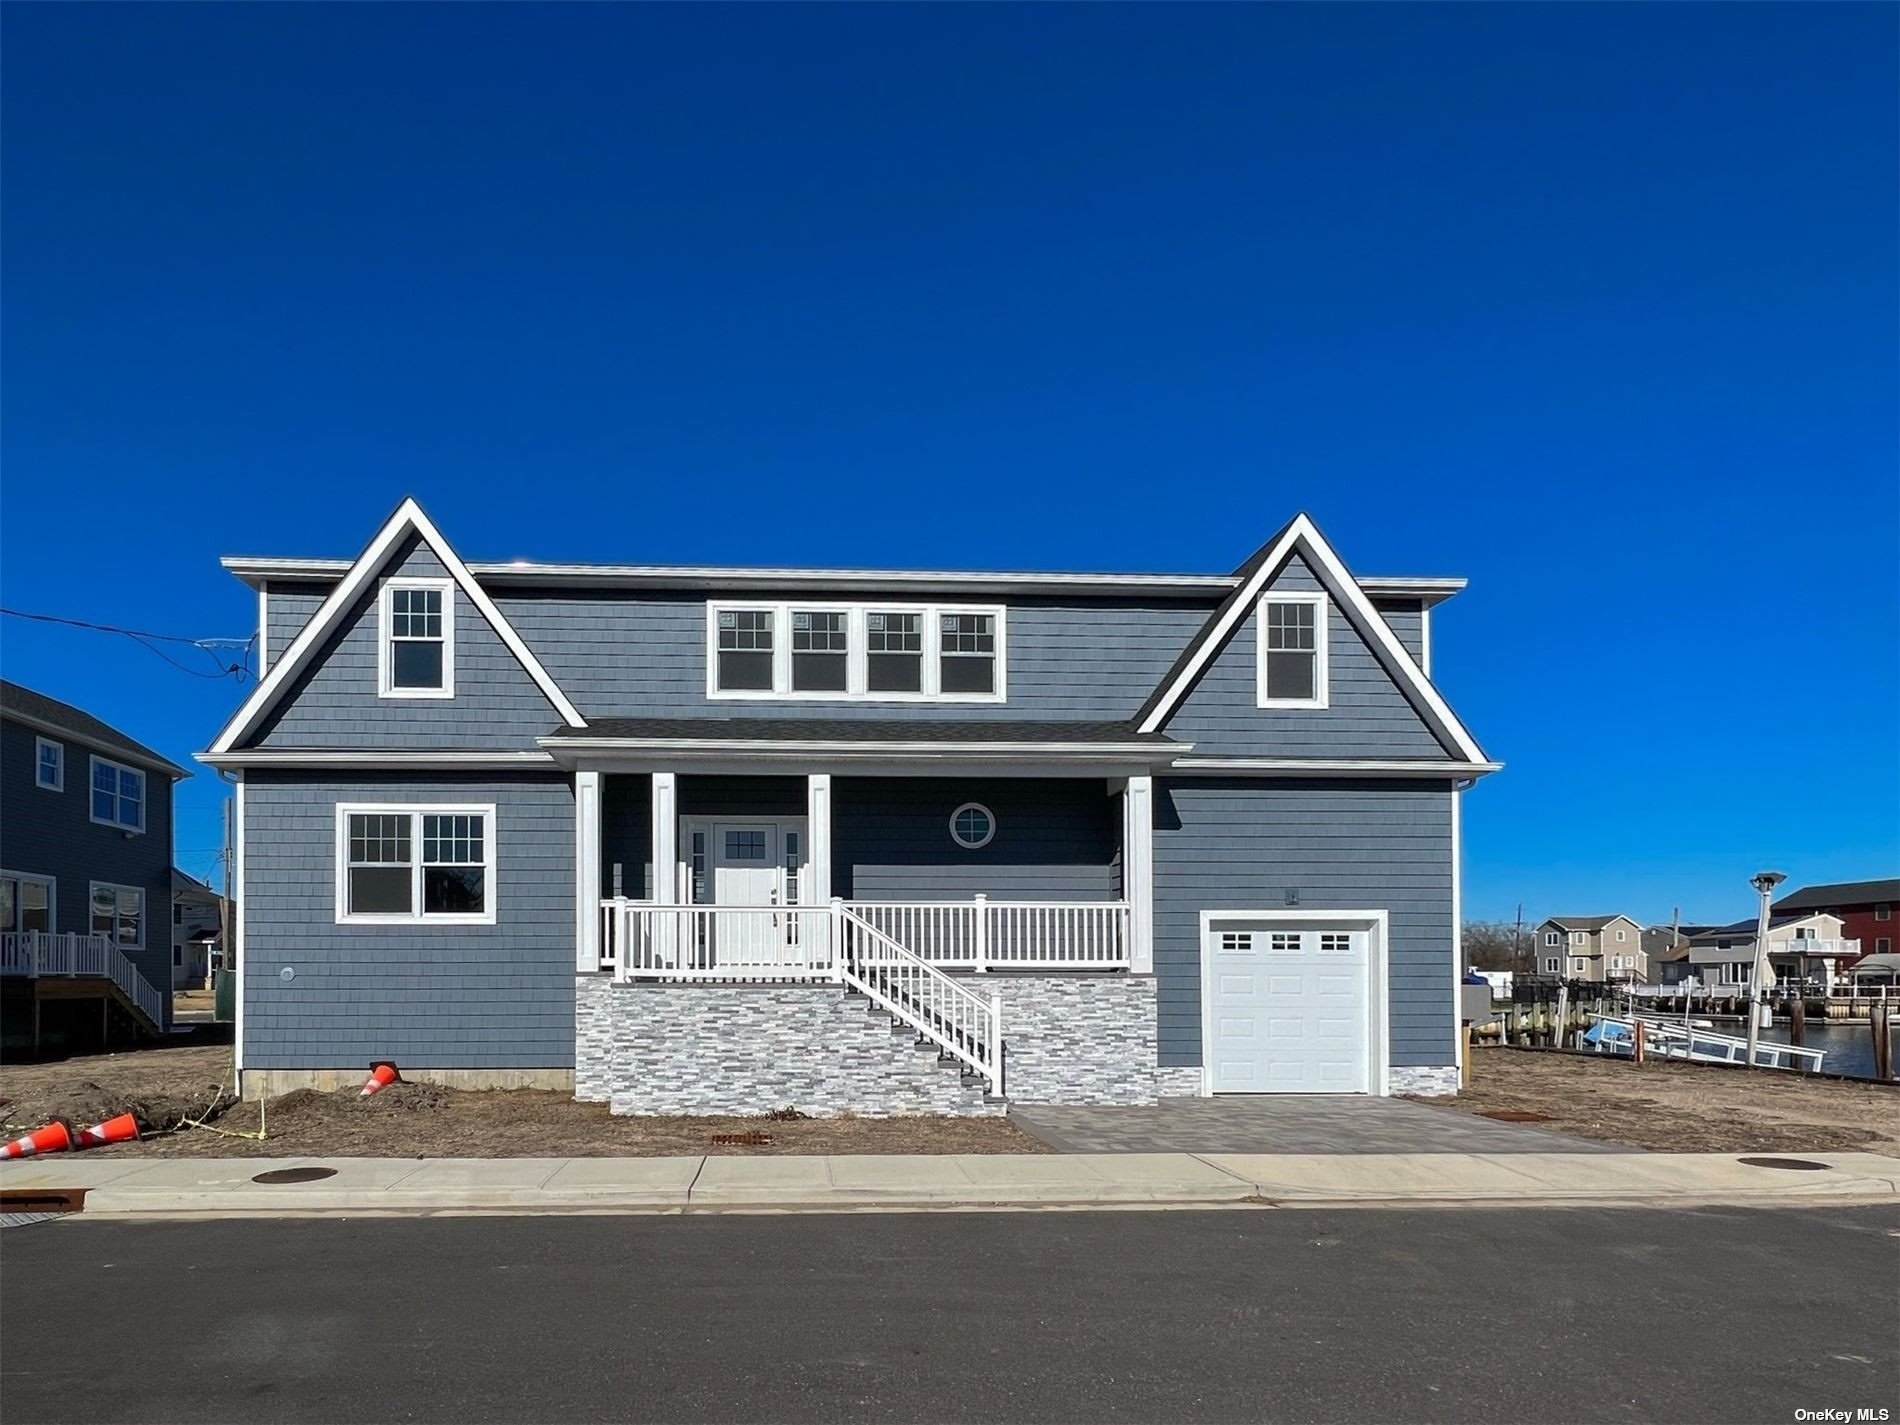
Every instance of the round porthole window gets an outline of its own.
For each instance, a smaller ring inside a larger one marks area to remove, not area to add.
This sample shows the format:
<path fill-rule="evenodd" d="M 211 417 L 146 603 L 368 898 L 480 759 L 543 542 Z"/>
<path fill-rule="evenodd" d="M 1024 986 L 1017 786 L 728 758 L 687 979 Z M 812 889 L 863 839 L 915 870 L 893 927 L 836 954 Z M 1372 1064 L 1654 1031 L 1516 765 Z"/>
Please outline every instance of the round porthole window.
<path fill-rule="evenodd" d="M 950 829 L 953 839 L 963 848 L 973 850 L 988 845 L 995 833 L 995 820 L 989 809 L 981 804 L 970 802 L 957 807 L 950 820 Z"/>

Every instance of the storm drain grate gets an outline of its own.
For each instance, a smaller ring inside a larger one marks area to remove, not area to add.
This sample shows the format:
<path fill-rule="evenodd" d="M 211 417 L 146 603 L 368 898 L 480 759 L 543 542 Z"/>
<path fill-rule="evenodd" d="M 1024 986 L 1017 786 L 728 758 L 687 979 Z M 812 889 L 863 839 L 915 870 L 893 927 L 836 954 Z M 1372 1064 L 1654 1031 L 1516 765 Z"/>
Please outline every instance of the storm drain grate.
<path fill-rule="evenodd" d="M 337 1170 L 326 1167 L 307 1166 L 268 1171 L 254 1176 L 251 1181 L 258 1184 L 273 1185 L 309 1183 L 335 1176 Z"/>
<path fill-rule="evenodd" d="M 63 1214 L 83 1211 L 87 1190 L 43 1188 L 0 1191 L 0 1214 Z"/>
<path fill-rule="evenodd" d="M 1777 1157 L 1743 1157 L 1737 1160 L 1744 1165 L 1764 1168 L 1806 1171 L 1828 1170 L 1830 1165 L 1815 1161 L 1795 1158 Z"/>
<path fill-rule="evenodd" d="M 772 1141 L 769 1135 L 756 1131 L 732 1133 L 711 1134 L 711 1143 L 716 1146 L 759 1146 L 768 1145 Z"/>
<path fill-rule="evenodd" d="M 1502 1110 L 1481 1111 L 1476 1115 L 1503 1122 L 1525 1123 L 1552 1122 L 1552 1115 L 1526 1110 L 1500 1109 Z"/>

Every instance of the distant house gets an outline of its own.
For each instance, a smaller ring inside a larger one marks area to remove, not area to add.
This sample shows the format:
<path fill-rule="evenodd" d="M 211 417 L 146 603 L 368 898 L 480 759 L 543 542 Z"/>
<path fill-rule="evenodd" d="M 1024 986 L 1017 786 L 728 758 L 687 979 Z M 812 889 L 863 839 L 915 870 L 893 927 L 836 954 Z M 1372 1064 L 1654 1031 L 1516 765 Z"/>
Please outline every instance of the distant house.
<path fill-rule="evenodd" d="M 174 990 L 204 985 L 212 971 L 212 955 L 222 950 L 222 933 L 226 920 L 223 914 L 223 897 L 204 883 L 174 867 L 172 902 L 172 983 Z"/>
<path fill-rule="evenodd" d="M 1717 927 L 1701 923 L 1677 923 L 1650 927 L 1643 932 L 1641 944 L 1650 983 L 1667 986 L 1680 984 L 1692 976 L 1693 968 L 1690 962 L 1690 942 L 1694 936 Z"/>
<path fill-rule="evenodd" d="M 1625 914 L 1604 915 L 1550 917 L 1539 926 L 1536 936 L 1535 963 L 1539 974 L 1577 980 L 1647 982 L 1648 963 L 1643 946 L 1644 927 Z"/>
<path fill-rule="evenodd" d="M 0 931 L 0 998 L 8 1046 L 38 1045 L 48 1040 L 88 1046 L 169 1030 L 173 938 L 165 918 L 172 899 L 172 786 L 191 774 L 152 750 L 79 708 L 11 682 L 0 681 Z"/>
<path fill-rule="evenodd" d="M 1859 943 L 1842 937 L 1842 918 L 1829 913 L 1771 914 L 1767 951 L 1777 981 L 1830 989 L 1861 956 Z M 1690 939 L 1690 969 L 1702 986 L 1744 993 L 1751 987 L 1757 951 L 1758 922 L 1753 918 L 1703 931 Z"/>
<path fill-rule="evenodd" d="M 1894 918 L 1896 905 L 1900 905 L 1900 878 L 1818 885 L 1795 890 L 1774 903 L 1775 914 L 1821 911 L 1840 917 L 1842 938 L 1858 942 L 1861 956 L 1894 952 Z"/>

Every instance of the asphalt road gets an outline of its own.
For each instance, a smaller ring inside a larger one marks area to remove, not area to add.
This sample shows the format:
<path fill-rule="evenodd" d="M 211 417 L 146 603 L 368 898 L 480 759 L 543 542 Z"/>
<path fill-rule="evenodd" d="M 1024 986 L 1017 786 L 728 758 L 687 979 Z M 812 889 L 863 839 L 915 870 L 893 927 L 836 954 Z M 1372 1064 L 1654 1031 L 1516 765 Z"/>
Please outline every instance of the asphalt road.
<path fill-rule="evenodd" d="M 1795 1422 L 1797 1409 L 1887 1409 L 1900 1422 L 1900 1208 L 1812 1210 L 1218 1211 L 788 1216 L 456 1218 L 111 1224 L 67 1219 L 0 1233 L 0 1416 L 7 1421 L 962 1421 L 1630 1421 Z"/>

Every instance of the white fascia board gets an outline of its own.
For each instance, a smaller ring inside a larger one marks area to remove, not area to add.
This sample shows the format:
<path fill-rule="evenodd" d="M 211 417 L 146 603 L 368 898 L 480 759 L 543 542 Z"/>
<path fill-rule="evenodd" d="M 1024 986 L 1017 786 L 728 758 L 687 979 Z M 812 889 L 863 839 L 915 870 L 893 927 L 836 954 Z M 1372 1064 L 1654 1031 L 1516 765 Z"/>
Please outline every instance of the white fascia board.
<path fill-rule="evenodd" d="M 466 567 L 483 582 L 497 584 L 538 584 L 557 582 L 625 588 L 694 586 L 712 590 L 772 590 L 818 586 L 859 593 L 909 589 L 964 593 L 1022 592 L 1145 593 L 1189 598 L 1223 596 L 1241 582 L 1236 575 L 1008 571 L 1004 572 L 593 564 L 525 561 L 470 561 Z M 250 585 L 276 580 L 325 582 L 343 577 L 352 566 L 348 559 L 256 556 L 226 556 L 220 566 Z M 1416 599 L 1429 606 L 1462 591 L 1468 581 L 1453 577 L 1365 576 L 1358 583 L 1372 597 Z"/>
<path fill-rule="evenodd" d="M 1176 757 L 1170 764 L 1172 770 L 1189 773 L 1276 776 L 1314 776 L 1412 777 L 1436 780 L 1476 778 L 1501 769 L 1501 762 L 1435 761 L 1416 759 L 1342 759 L 1209 757 Z"/>
<path fill-rule="evenodd" d="M 197 760 L 218 768 L 298 768 L 429 769 L 498 770 L 554 767 L 553 755 L 541 751 L 368 750 L 261 749 L 220 754 L 212 752 L 198 754 Z"/>
<path fill-rule="evenodd" d="M 570 727 L 583 728 L 587 723 L 535 657 L 413 498 L 406 498 L 348 569 L 322 604 L 207 751 L 212 758 L 229 752 L 257 727 L 335 627 L 383 569 L 402 540 L 413 532 L 425 542 Z"/>
<path fill-rule="evenodd" d="M 1253 613 L 1259 597 L 1296 551 L 1304 553 L 1315 566 L 1315 572 L 1360 634 L 1383 658 L 1389 673 L 1413 690 L 1436 732 L 1470 763 L 1487 763 L 1485 755 L 1429 681 L 1307 515 L 1301 513 L 1285 529 L 1244 586 L 1198 636 L 1194 654 L 1169 685 L 1160 701 L 1139 725 L 1139 732 L 1159 732 L 1242 621 Z"/>
<path fill-rule="evenodd" d="M 852 777 L 981 778 L 1020 780 L 1086 780 L 1104 783 L 1129 776 L 1132 767 L 1127 761 L 1036 759 L 959 760 L 878 758 L 842 759 L 835 757 L 760 756 L 690 757 L 680 754 L 624 752 L 578 760 L 564 754 L 557 755 L 557 763 L 565 770 L 591 770 L 609 774 L 690 773 L 696 775 L 759 775 L 805 776 L 813 774 L 847 775 Z"/>

